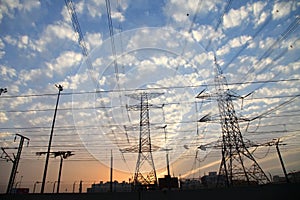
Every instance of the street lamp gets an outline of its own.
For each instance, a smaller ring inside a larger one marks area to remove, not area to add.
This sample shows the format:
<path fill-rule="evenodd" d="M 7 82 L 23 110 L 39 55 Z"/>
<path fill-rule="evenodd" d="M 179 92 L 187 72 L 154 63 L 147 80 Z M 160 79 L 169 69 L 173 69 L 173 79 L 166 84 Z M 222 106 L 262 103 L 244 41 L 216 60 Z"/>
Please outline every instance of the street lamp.
<path fill-rule="evenodd" d="M 7 92 L 7 88 L 0 88 L 0 96 L 2 93 L 6 93 Z"/>
<path fill-rule="evenodd" d="M 56 105 L 53 119 L 51 131 L 49 140 L 48 149 L 47 151 L 45 164 L 42 183 L 41 189 L 41 193 L 44 193 L 44 190 L 46 178 L 47 172 L 48 164 L 50 153 L 51 146 L 53 134 L 54 127 L 55 121 L 57 110 L 58 104 L 59 102 L 60 92 L 63 91 L 63 86 L 59 85 L 55 85 L 58 89 L 58 93 Z"/>

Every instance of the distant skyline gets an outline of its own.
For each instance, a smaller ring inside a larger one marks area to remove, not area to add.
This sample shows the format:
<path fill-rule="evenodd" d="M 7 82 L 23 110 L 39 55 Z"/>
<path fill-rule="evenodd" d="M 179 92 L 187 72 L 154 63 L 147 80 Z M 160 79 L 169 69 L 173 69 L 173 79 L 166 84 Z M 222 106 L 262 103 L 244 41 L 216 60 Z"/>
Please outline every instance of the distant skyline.
<path fill-rule="evenodd" d="M 294 0 L 286 1 L 239 1 L 235 0 L 229 1 L 186 1 L 182 0 L 150 1 L 110 0 L 112 28 L 109 28 L 106 0 L 73 0 L 83 38 L 80 47 L 78 36 L 74 31 L 70 15 L 64 1 L 29 1 L 4 1 L 0 5 L 0 88 L 8 90 L 0 95 L 0 147 L 6 148 L 6 152 L 12 157 L 16 150 L 10 148 L 18 146 L 19 138 L 14 142 L 15 133 L 30 137 L 29 147 L 24 146 L 15 183 L 19 181 L 20 186 L 33 188 L 35 181 L 41 181 L 45 162 L 45 156 L 37 156 L 35 152 L 46 151 L 48 143 L 58 90 L 54 85 L 60 83 L 63 87 L 58 108 L 51 151 L 73 151 L 74 155 L 66 159 L 63 166 L 60 191 L 70 192 L 74 184 L 78 184 L 81 179 L 85 188 L 101 180 L 105 182 L 109 180 L 110 157 L 113 151 L 114 180 L 127 181 L 134 175 L 138 153 L 122 153 L 122 149 L 137 145 L 139 137 L 139 112 L 129 108 L 139 104 L 139 100 L 129 97 L 144 92 L 161 94 L 150 100 L 150 118 L 151 142 L 157 149 L 153 154 L 158 177 L 163 177 L 166 173 L 166 149 L 169 149 L 171 174 L 180 178 L 197 178 L 211 171 L 218 171 L 221 157 L 219 148 L 207 148 L 206 152 L 198 149 L 200 145 L 217 142 L 221 136 L 218 108 L 215 96 L 215 71 L 214 56 L 228 82 L 228 87 L 234 96 L 235 111 L 240 120 L 240 129 L 245 141 L 261 144 L 280 138 L 283 145 L 279 145 L 287 172 L 300 171 L 300 128 L 299 124 L 300 116 L 300 49 L 299 44 L 300 2 Z M 262 146 L 249 149 L 267 175 L 284 175 L 274 146 Z M 0 193 L 5 193 L 11 169 L 12 161 L 6 161 L 1 149 Z M 59 159 L 50 157 L 47 177 L 46 192 L 51 192 L 58 175 Z M 209 96 L 205 99 L 194 98 L 202 91 Z M 37 184 L 36 192 L 40 191 L 40 184 Z M 87 55 L 82 53 L 84 45 Z"/>

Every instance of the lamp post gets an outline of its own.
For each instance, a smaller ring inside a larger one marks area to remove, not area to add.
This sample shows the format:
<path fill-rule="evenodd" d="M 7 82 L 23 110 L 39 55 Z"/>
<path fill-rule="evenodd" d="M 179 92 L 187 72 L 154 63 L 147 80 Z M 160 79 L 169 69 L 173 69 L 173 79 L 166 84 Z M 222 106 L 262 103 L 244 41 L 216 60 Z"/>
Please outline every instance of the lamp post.
<path fill-rule="evenodd" d="M 63 91 L 63 87 L 60 85 L 54 85 L 58 88 L 58 92 L 56 105 L 53 119 L 51 131 L 49 140 L 48 149 L 47 151 L 45 164 L 42 183 L 41 189 L 41 193 L 44 193 L 44 190 L 46 178 L 47 172 L 48 164 L 50 153 L 51 146 L 53 134 L 54 127 L 55 121 L 57 110 L 58 104 L 59 102 L 60 92 Z"/>

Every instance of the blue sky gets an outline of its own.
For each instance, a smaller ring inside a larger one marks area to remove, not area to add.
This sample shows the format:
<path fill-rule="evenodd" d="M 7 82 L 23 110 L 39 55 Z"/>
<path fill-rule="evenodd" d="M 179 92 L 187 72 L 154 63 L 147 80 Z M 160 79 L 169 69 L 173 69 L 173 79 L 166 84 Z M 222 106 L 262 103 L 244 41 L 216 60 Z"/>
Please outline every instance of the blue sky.
<path fill-rule="evenodd" d="M 36 156 L 34 152 L 46 150 L 55 106 L 57 90 L 54 84 L 61 84 L 64 88 L 60 101 L 52 150 L 73 150 L 76 154 L 69 158 L 64 169 L 71 172 L 64 174 L 65 187 L 69 187 L 76 180 L 83 179 L 87 184 L 94 180 L 98 181 L 107 179 L 107 173 L 87 173 L 109 165 L 110 150 L 114 151 L 116 169 L 122 178 L 131 176 L 135 168 L 137 154 L 122 154 L 119 150 L 136 144 L 138 132 L 134 127 L 139 123 L 139 112 L 127 111 L 126 107 L 140 103 L 127 95 L 144 91 L 150 93 L 158 92 L 164 94 L 151 100 L 151 104 L 158 106 L 150 110 L 150 117 L 152 142 L 161 148 L 172 148 L 170 155 L 172 173 L 183 178 L 198 176 L 213 170 L 218 171 L 220 159 L 219 150 L 213 149 L 199 153 L 195 160 L 197 146 L 218 140 L 221 134 L 218 118 L 218 110 L 215 98 L 200 100 L 194 97 L 205 88 L 207 94 L 214 95 L 214 55 L 228 82 L 228 86 L 234 94 L 248 97 L 234 99 L 237 116 L 241 118 L 254 119 L 249 122 L 241 122 L 240 127 L 244 138 L 261 143 L 280 137 L 286 145 L 281 147 L 288 171 L 299 170 L 300 165 L 299 158 L 299 83 L 300 79 L 299 44 L 299 23 L 300 5 L 298 1 L 182 1 L 110 1 L 116 55 L 112 54 L 112 46 L 108 24 L 105 1 L 73 1 L 89 56 L 84 56 L 72 26 L 71 19 L 64 1 L 37 1 L 2 1 L 0 7 L 0 88 L 7 88 L 8 92 L 1 94 L 0 109 L 0 147 L 18 146 L 17 142 L 13 142 L 14 134 L 19 133 L 30 138 L 31 144 L 24 149 L 17 179 L 24 175 L 24 183 L 28 187 L 41 178 L 45 158 Z M 262 147 L 255 150 L 254 154 L 265 171 L 274 175 L 282 173 L 274 147 Z M 161 177 L 165 172 L 165 151 L 153 152 L 158 173 Z M 11 163 L 1 160 L 1 191 L 5 191 L 6 183 L 9 177 Z M 52 182 L 56 179 L 58 159 L 52 159 L 48 177 Z M 197 120 L 208 114 L 211 120 L 205 123 L 197 123 Z M 160 128 L 166 123 L 168 140 L 164 140 L 164 129 Z M 34 162 L 36 173 L 29 172 Z M 88 168 L 81 171 L 83 165 Z M 11 156 L 14 150 L 9 150 Z"/>

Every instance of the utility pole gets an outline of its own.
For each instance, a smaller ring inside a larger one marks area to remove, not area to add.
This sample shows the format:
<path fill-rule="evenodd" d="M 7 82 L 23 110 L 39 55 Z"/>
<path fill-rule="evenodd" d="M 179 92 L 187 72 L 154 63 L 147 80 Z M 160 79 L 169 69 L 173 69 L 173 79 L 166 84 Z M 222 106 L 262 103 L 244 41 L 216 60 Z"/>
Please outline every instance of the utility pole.
<path fill-rule="evenodd" d="M 274 138 L 272 141 L 260 144 L 257 146 L 271 146 L 275 145 L 276 147 L 277 152 L 281 165 L 283 171 L 286 179 L 287 184 L 288 183 L 290 182 L 287 174 L 283 160 L 280 152 L 279 145 L 285 145 L 287 144 L 282 144 L 280 140 L 280 138 L 276 139 Z"/>
<path fill-rule="evenodd" d="M 276 148 L 280 162 L 286 179 L 287 184 L 288 183 L 290 182 L 287 174 L 283 160 L 279 149 L 279 146 L 278 146 L 280 142 L 280 138 L 279 137 L 275 143 Z"/>
<path fill-rule="evenodd" d="M 79 187 L 79 193 L 82 193 L 82 182 L 84 181 L 80 180 Z"/>
<path fill-rule="evenodd" d="M 12 192 L 13 184 L 14 186 L 15 177 L 17 172 L 18 166 L 22 151 L 24 142 L 24 140 L 28 140 L 27 145 L 28 147 L 30 139 L 22 135 L 18 134 L 16 134 L 14 141 L 15 141 L 17 136 L 21 137 L 20 138 L 20 140 L 17 154 L 18 155 L 14 156 L 14 160 L 11 159 L 11 160 L 13 163 L 13 164 L 9 181 L 6 194 L 7 193 L 8 194 Z"/>
<path fill-rule="evenodd" d="M 44 193 L 44 189 L 46 180 L 48 165 L 50 153 L 52 140 L 54 128 L 56 116 L 59 100 L 61 90 L 62 91 L 63 91 L 63 87 L 60 85 L 54 85 L 58 88 L 58 92 L 56 105 L 53 119 L 51 131 L 49 140 L 48 149 L 47 151 L 45 164 L 43 176 L 41 188 L 41 193 Z"/>
<path fill-rule="evenodd" d="M 48 154 L 52 154 L 55 157 L 60 157 L 60 163 L 58 175 L 57 188 L 57 193 L 59 193 L 60 184 L 61 174 L 62 170 L 63 160 L 73 155 L 75 155 L 71 152 L 73 151 L 59 151 L 55 152 L 51 152 Z M 37 152 L 36 155 L 40 156 L 41 155 L 49 153 L 47 152 Z M 54 183 L 55 185 L 55 182 Z"/>
<path fill-rule="evenodd" d="M 110 192 L 114 191 L 113 190 L 113 181 L 112 183 L 113 179 L 113 158 L 112 149 L 111 152 L 111 160 L 110 175 Z"/>
<path fill-rule="evenodd" d="M 149 104 L 148 100 L 159 96 L 164 93 L 151 93 L 141 92 L 143 93 L 130 94 L 126 96 L 140 101 L 140 104 L 129 106 L 128 109 L 135 111 L 140 111 L 139 136 L 139 143 L 131 147 L 126 148 L 119 150 L 123 153 L 138 153 L 138 158 L 136 164 L 134 179 L 134 183 L 136 187 L 142 185 L 151 185 L 157 186 L 157 180 L 156 171 L 152 154 L 152 152 L 160 148 L 156 146 L 152 144 L 151 145 L 150 126 L 149 113 L 149 109 L 152 105 Z"/>
<path fill-rule="evenodd" d="M 164 150 L 166 151 L 166 157 L 167 171 L 167 175 L 170 179 L 171 175 L 170 174 L 169 159 L 169 155 L 168 151 L 173 150 L 169 148 L 168 149 L 166 145 Z M 167 125 L 163 126 L 165 137 L 165 146 L 167 143 L 167 134 L 166 129 Z"/>

